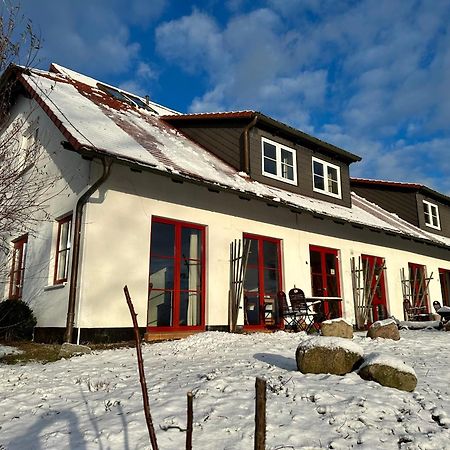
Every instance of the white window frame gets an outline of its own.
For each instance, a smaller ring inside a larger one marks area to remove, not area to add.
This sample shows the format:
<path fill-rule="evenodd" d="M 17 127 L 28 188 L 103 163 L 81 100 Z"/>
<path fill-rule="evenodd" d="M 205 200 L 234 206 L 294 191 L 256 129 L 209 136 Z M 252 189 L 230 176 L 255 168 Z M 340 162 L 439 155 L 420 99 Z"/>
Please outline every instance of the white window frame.
<path fill-rule="evenodd" d="M 424 219 L 425 225 L 431 228 L 440 230 L 441 229 L 440 224 L 439 209 L 438 205 L 437 205 L 426 200 L 423 200 L 424 210 Z M 427 217 L 425 213 L 425 205 L 429 206 L 428 207 L 429 214 L 428 214 L 431 220 L 431 222 L 427 222 Z M 433 224 L 433 220 L 432 222 L 433 217 L 436 217 L 437 221 L 437 226 Z"/>
<path fill-rule="evenodd" d="M 312 170 L 312 181 L 313 191 L 317 192 L 333 197 L 341 199 L 342 197 L 342 187 L 341 182 L 340 167 L 336 165 L 315 157 L 312 157 L 312 162 L 311 166 Z M 324 169 L 324 189 L 316 188 L 314 182 L 314 162 L 317 162 L 323 165 Z M 328 168 L 332 168 L 336 169 L 337 173 L 338 193 L 336 194 L 328 190 Z"/>
<path fill-rule="evenodd" d="M 285 145 L 271 140 L 263 137 L 261 139 L 261 148 L 262 164 L 261 169 L 264 176 L 275 179 L 282 182 L 294 185 L 297 185 L 297 171 L 296 150 Z M 273 174 L 264 170 L 264 142 L 275 146 L 276 150 L 276 174 Z M 292 154 L 293 166 L 293 180 L 282 176 L 282 164 L 281 151 L 283 150 L 287 151 Z"/>

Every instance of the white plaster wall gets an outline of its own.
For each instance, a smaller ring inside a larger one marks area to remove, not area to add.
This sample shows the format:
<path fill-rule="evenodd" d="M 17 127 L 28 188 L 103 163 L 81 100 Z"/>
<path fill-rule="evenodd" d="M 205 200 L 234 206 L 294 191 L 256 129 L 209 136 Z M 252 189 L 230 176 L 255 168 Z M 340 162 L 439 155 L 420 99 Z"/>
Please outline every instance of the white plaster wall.
<path fill-rule="evenodd" d="M 307 214 L 296 214 L 286 209 L 269 207 L 264 202 L 240 200 L 236 195 L 209 192 L 207 188 L 186 183 L 174 183 L 170 178 L 147 173 L 133 173 L 128 168 L 115 164 L 110 178 L 88 205 L 85 226 L 84 258 L 80 288 L 81 312 L 76 325 L 82 327 L 130 327 L 131 321 L 122 290 L 125 283 L 129 286 L 140 326 L 146 326 L 151 218 L 157 216 L 206 225 L 207 292 L 206 325 L 227 325 L 229 281 L 229 245 L 235 239 L 241 238 L 244 232 L 282 239 L 283 281 L 284 289 L 288 290 L 295 285 L 303 289 L 307 295 L 311 293 L 309 261 L 309 244 L 339 249 L 339 255 L 344 317 L 354 322 L 354 318 L 350 258 L 359 256 L 363 253 L 386 258 L 387 272 L 388 308 L 396 317 L 403 318 L 400 269 L 412 262 L 426 265 L 428 274 L 434 272 L 430 286 L 431 300 L 441 299 L 438 271 L 439 267 L 450 269 L 450 252 L 388 235 L 355 228 L 350 225 L 340 225 L 328 220 L 319 220 Z"/>
<path fill-rule="evenodd" d="M 45 164 L 49 175 L 49 180 L 57 180 L 49 192 L 46 210 L 48 217 L 43 218 L 29 235 L 22 299 L 30 305 L 36 315 L 38 327 L 58 327 L 65 326 L 67 313 L 68 285 L 62 285 L 52 288 L 55 259 L 55 250 L 57 235 L 57 219 L 64 215 L 73 211 L 79 194 L 85 188 L 89 181 L 89 162 L 85 161 L 77 154 L 63 148 L 61 142 L 66 140 L 35 101 L 19 97 L 11 112 L 12 119 L 19 117 L 27 117 L 30 123 L 39 124 L 39 140 L 45 151 L 41 163 Z M 3 297 L 7 298 L 9 287 L 9 279 L 3 285 Z M 49 199 L 55 193 L 59 194 L 54 198 Z M 20 236 L 10 236 L 14 239 Z"/>

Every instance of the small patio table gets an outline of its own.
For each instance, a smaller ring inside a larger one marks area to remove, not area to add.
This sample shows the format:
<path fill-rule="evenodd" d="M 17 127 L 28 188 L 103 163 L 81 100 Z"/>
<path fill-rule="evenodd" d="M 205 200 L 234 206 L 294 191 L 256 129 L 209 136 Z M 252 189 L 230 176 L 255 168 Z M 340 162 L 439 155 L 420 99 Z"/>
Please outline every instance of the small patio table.
<path fill-rule="evenodd" d="M 441 317 L 441 321 L 444 323 L 448 322 L 450 319 L 450 307 L 446 306 L 443 306 L 436 311 Z"/>
<path fill-rule="evenodd" d="M 333 309 L 335 308 L 330 308 L 331 305 L 328 305 L 328 308 L 325 308 L 325 304 L 334 304 L 336 305 L 342 302 L 342 297 L 311 296 L 306 298 L 306 302 L 310 303 L 320 301 L 320 307 L 319 316 L 317 322 L 322 322 L 325 320 L 329 320 L 338 317 L 332 317 Z"/>

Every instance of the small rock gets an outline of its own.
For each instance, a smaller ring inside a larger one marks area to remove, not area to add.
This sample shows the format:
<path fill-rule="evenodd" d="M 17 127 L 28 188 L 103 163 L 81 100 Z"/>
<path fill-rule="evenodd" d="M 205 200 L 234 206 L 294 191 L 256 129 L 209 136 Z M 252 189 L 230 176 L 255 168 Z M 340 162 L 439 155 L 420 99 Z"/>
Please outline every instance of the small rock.
<path fill-rule="evenodd" d="M 410 392 L 414 391 L 417 384 L 417 376 L 412 368 L 396 358 L 378 353 L 371 353 L 364 358 L 364 362 L 359 369 L 358 372 L 362 379 L 375 381 L 384 386 L 391 387 Z"/>
<path fill-rule="evenodd" d="M 353 326 L 348 322 L 345 319 L 339 318 L 338 319 L 328 320 L 322 322 L 321 329 L 321 334 L 324 336 L 332 336 L 351 339 L 353 338 Z"/>
<path fill-rule="evenodd" d="M 67 358 L 72 356 L 91 353 L 91 348 L 87 346 L 68 343 L 64 343 L 61 347 L 59 354 L 60 359 L 61 358 Z"/>
<path fill-rule="evenodd" d="M 399 340 L 400 336 L 397 324 L 394 319 L 384 319 L 386 320 L 378 321 L 374 322 L 370 327 L 367 333 L 367 337 L 374 339 L 378 338 L 382 338 L 395 340 Z"/>
<path fill-rule="evenodd" d="M 363 355 L 363 349 L 355 343 L 345 338 L 317 336 L 305 340 L 300 343 L 296 352 L 297 369 L 303 373 L 327 373 L 339 375 L 343 375 L 352 371 L 352 370 L 361 359 Z"/>

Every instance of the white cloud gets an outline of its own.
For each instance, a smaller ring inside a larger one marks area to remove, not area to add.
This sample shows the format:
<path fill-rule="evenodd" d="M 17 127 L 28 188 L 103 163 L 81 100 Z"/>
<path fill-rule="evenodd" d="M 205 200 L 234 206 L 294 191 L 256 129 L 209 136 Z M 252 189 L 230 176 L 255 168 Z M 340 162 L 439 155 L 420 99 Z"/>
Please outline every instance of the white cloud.
<path fill-rule="evenodd" d="M 118 0 L 98 0 L 91 2 L 81 1 L 75 2 L 68 0 L 41 0 L 37 2 L 33 0 L 22 0 L 21 5 L 23 14 L 32 19 L 35 31 L 39 31 L 39 24 L 45 24 L 40 30 L 43 40 L 43 45 L 39 55 L 41 66 L 47 66 L 54 61 L 80 71 L 95 75 L 114 74 L 126 73 L 136 62 L 140 54 L 141 44 L 131 39 L 130 26 L 139 26 L 144 27 L 160 16 L 166 4 L 166 0 L 154 0 L 150 3 L 144 0 L 132 0 L 125 2 Z"/>

